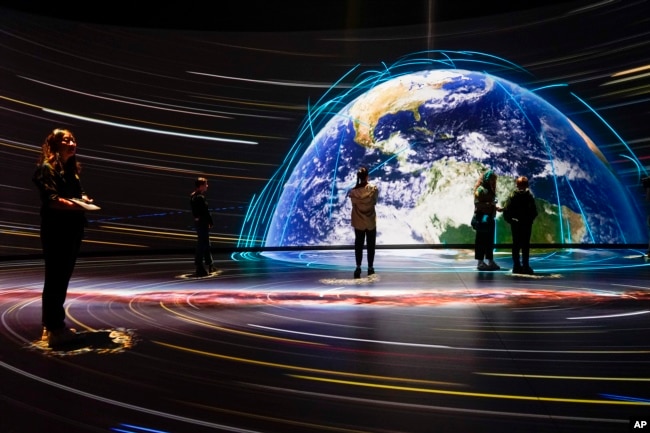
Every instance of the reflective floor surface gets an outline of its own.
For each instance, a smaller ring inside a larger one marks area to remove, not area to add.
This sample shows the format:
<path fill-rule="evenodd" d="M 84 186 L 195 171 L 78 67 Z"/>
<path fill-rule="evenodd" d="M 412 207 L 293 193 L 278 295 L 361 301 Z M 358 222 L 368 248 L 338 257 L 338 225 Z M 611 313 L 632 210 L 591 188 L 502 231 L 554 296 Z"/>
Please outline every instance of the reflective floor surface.
<path fill-rule="evenodd" d="M 635 420 L 650 421 L 650 264 L 639 251 L 567 250 L 536 252 L 531 261 L 535 275 L 512 275 L 508 253 L 496 255 L 501 271 L 477 272 L 471 251 L 379 250 L 374 275 L 354 280 L 351 250 L 259 253 L 215 256 L 215 273 L 205 278 L 194 278 L 191 256 L 80 258 L 71 283 L 66 305 L 69 322 L 84 338 L 62 348 L 50 349 L 41 339 L 40 319 L 41 261 L 0 262 L 0 432 L 153 432 L 176 433 L 231 432 L 628 432 Z"/>

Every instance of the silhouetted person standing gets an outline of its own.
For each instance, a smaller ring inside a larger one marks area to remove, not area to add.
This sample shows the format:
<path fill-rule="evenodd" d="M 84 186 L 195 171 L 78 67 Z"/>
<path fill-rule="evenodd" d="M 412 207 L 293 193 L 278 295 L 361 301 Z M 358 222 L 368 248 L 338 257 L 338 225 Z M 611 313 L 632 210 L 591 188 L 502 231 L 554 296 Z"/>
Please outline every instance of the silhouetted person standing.
<path fill-rule="evenodd" d="M 513 273 L 534 274 L 533 270 L 529 265 L 530 241 L 532 230 L 533 221 L 538 215 L 534 196 L 529 189 L 529 182 L 526 176 L 521 176 L 516 179 L 516 189 L 509 196 L 503 209 L 503 213 L 504 219 L 511 225 L 512 239 L 513 244 L 512 247 Z M 521 253 L 521 263 L 520 260 L 520 251 Z"/>
<path fill-rule="evenodd" d="M 497 174 L 492 170 L 487 170 L 478 180 L 474 189 L 474 201 L 476 217 L 483 222 L 480 230 L 476 230 L 475 245 L 475 258 L 477 261 L 477 269 L 480 271 L 493 271 L 501 269 L 493 259 L 495 228 L 496 230 L 495 219 L 496 212 L 502 210 L 497 205 L 496 193 L 497 181 Z"/>
<path fill-rule="evenodd" d="M 195 256 L 196 276 L 200 277 L 208 275 L 208 272 L 213 272 L 213 259 L 211 253 L 210 234 L 210 230 L 213 226 L 213 220 L 208 207 L 208 203 L 205 194 L 208 188 L 208 183 L 207 179 L 203 177 L 199 177 L 195 182 L 195 189 L 192 193 L 190 199 L 191 208 L 195 223 L 195 228 L 197 235 L 197 244 Z M 208 271 L 203 267 L 204 262 L 208 267 Z"/>

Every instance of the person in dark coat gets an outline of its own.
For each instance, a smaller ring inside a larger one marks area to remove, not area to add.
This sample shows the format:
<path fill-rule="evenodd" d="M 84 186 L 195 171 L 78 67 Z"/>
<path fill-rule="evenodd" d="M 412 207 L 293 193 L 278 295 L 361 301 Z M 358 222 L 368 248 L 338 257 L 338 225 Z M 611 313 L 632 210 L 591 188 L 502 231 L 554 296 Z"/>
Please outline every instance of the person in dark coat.
<path fill-rule="evenodd" d="M 210 234 L 210 230 L 213 226 L 213 220 L 208 207 L 208 203 L 205 194 L 208 188 L 208 183 L 207 179 L 203 177 L 198 177 L 195 182 L 195 188 L 190 197 L 190 203 L 195 224 L 195 228 L 197 235 L 197 246 L 195 256 L 196 276 L 201 277 L 213 272 L 213 259 L 211 253 Z M 209 268 L 208 272 L 204 267 L 204 263 Z"/>
<path fill-rule="evenodd" d="M 504 218 L 511 226 L 512 236 L 513 242 L 512 247 L 513 273 L 531 274 L 535 273 L 529 264 L 530 246 L 530 241 L 533 223 L 538 214 L 535 199 L 529 188 L 529 182 L 527 176 L 521 176 L 516 179 L 516 189 L 510 195 L 505 203 L 503 212 Z"/>
<path fill-rule="evenodd" d="M 77 143 L 73 134 L 68 129 L 55 129 L 45 138 L 37 167 L 32 178 L 39 191 L 41 203 L 40 214 L 41 219 L 40 236 L 45 266 L 45 275 L 42 296 L 42 312 L 43 338 L 51 348 L 75 341 L 78 336 L 75 330 L 66 326 L 64 305 L 67 295 L 68 286 L 74 269 L 84 234 L 86 223 L 84 203 L 88 204 L 92 202 L 85 193 L 80 182 L 80 165 L 76 159 Z"/>

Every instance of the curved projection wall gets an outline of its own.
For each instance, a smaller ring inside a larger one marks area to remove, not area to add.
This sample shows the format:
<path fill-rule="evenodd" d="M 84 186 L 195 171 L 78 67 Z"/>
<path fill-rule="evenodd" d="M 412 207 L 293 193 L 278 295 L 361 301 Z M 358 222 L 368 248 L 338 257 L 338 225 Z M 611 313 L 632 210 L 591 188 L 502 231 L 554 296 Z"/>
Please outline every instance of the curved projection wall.
<path fill-rule="evenodd" d="M 488 166 L 500 174 L 499 195 L 502 199 L 513 186 L 513 177 L 527 174 L 543 211 L 532 241 L 557 244 L 638 244 L 647 242 L 646 203 L 640 180 L 646 176 L 650 67 L 641 3 L 632 5 L 568 6 L 424 26 L 321 32 L 195 32 L 99 26 L 4 12 L 0 17 L 2 59 L 0 103 L 3 128 L 0 137 L 0 183 L 3 191 L 0 218 L 0 257 L 40 254 L 38 196 L 30 180 L 43 139 L 55 126 L 71 128 L 78 140 L 83 185 L 103 210 L 88 214 L 89 224 L 83 252 L 140 251 L 193 248 L 194 236 L 188 200 L 196 176 L 209 178 L 208 200 L 216 223 L 212 233 L 213 246 L 227 248 L 330 246 L 351 244 L 347 194 L 358 166 L 367 165 L 380 189 L 378 245 L 471 243 L 471 189 L 478 174 Z M 506 224 L 499 223 L 499 242 L 508 241 Z"/>

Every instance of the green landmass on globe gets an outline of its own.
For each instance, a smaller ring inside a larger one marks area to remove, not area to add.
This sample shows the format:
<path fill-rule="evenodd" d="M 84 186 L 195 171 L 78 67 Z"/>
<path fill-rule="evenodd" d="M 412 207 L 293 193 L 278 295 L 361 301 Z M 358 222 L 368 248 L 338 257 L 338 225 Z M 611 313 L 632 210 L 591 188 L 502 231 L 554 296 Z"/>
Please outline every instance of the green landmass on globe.
<path fill-rule="evenodd" d="M 350 226 L 351 205 L 346 192 L 354 186 L 357 167 L 368 166 L 371 182 L 380 187 L 377 207 L 378 245 L 473 244 L 474 233 L 469 224 L 473 211 L 473 188 L 480 175 L 489 167 L 499 175 L 497 194 L 500 205 L 515 187 L 514 178 L 526 174 L 537 201 L 539 215 L 533 227 L 532 242 L 557 244 L 574 243 L 622 243 L 645 242 L 646 230 L 642 217 L 595 142 L 571 120 L 539 96 L 509 81 L 480 72 L 452 69 L 435 69 L 398 76 L 375 86 L 349 103 L 337 113 L 316 133 L 284 183 L 265 237 L 265 246 L 353 245 L 354 232 Z M 511 242 L 510 229 L 499 214 L 497 221 L 497 243 Z"/>

